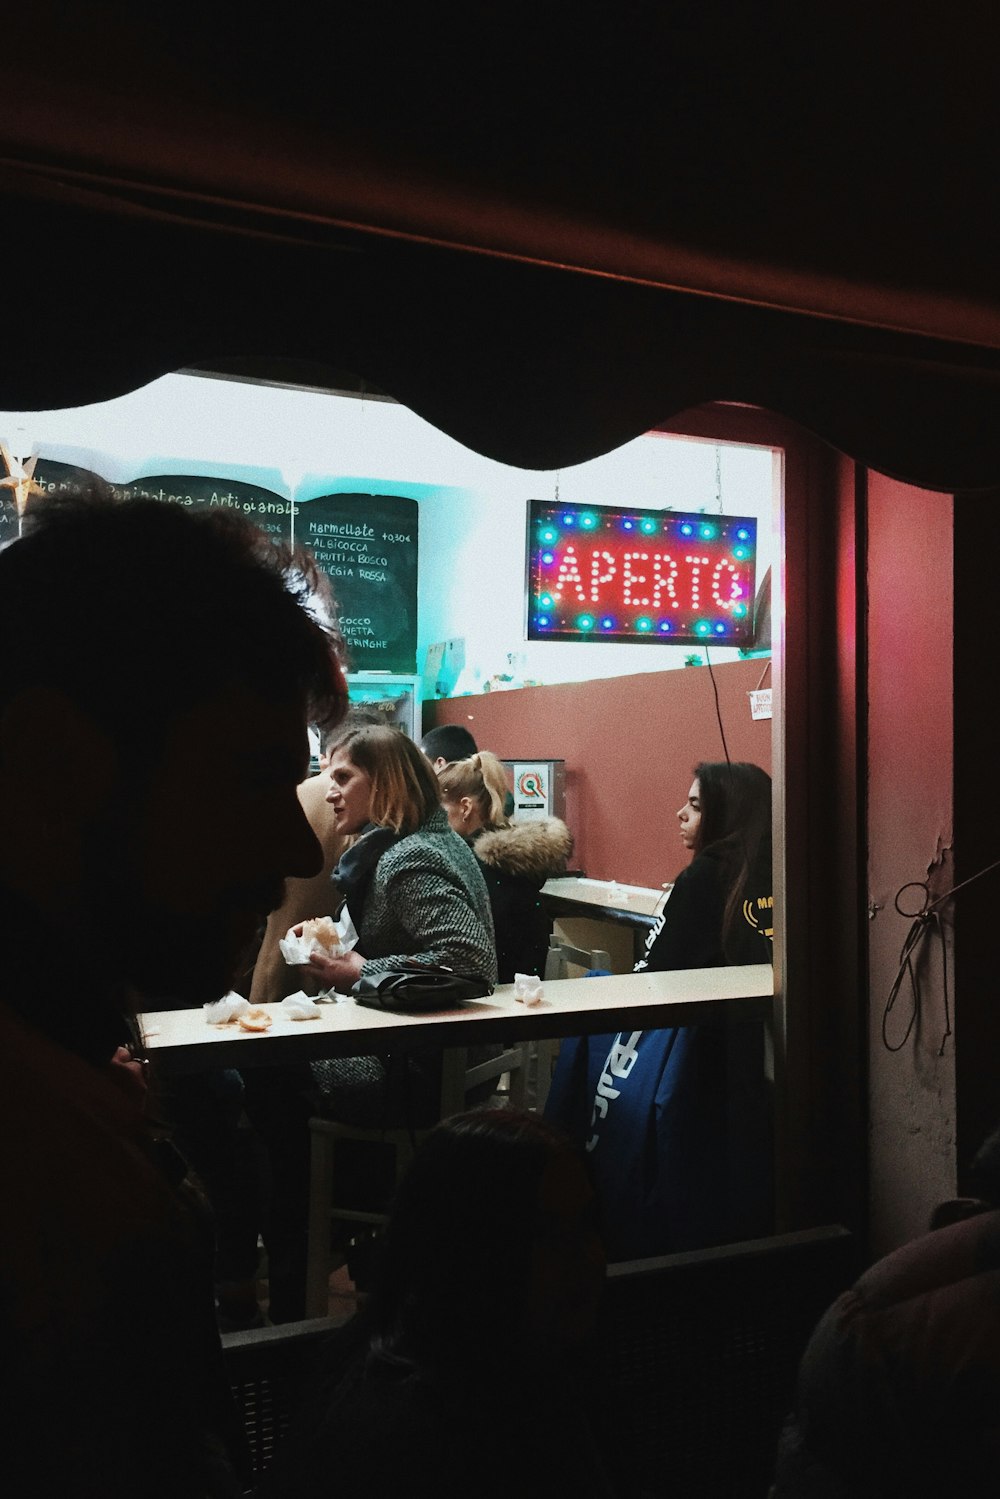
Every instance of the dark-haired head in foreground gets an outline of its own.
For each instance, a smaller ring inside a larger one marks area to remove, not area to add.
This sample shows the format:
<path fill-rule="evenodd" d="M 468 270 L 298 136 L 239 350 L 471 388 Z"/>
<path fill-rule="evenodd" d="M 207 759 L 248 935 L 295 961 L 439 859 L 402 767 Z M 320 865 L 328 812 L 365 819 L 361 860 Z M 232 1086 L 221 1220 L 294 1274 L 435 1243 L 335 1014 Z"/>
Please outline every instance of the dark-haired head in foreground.
<path fill-rule="evenodd" d="M 212 1234 L 180 1161 L 147 1113 L 139 1064 L 130 1059 L 131 1008 L 215 998 L 229 987 L 245 946 L 281 894 L 284 876 L 318 870 L 321 854 L 295 793 L 307 765 L 307 720 L 336 720 L 345 698 L 337 635 L 313 613 L 309 577 L 255 529 L 229 514 L 194 515 L 158 501 L 116 501 L 98 494 L 40 503 L 24 536 L 0 551 L 0 1175 L 4 1183 L 4 1224 L 0 1236 L 0 1340 L 12 1378 L 0 1411 L 0 1487 L 30 1499 L 71 1492 L 83 1496 L 231 1499 L 247 1482 L 215 1322 L 212 1288 Z"/>
<path fill-rule="evenodd" d="M 559 1360 L 584 1345 L 593 1331 L 605 1268 L 603 1248 L 597 1231 L 593 1193 L 580 1158 L 561 1132 L 538 1116 L 510 1110 L 481 1110 L 446 1119 L 424 1140 L 399 1188 L 384 1237 L 380 1268 L 371 1308 L 376 1352 L 426 1368 L 446 1369 L 474 1365 L 482 1359 L 484 1329 L 490 1329 L 491 1363 L 501 1371 L 512 1360 L 530 1367 Z"/>
<path fill-rule="evenodd" d="M 600 1426 L 601 1358 L 594 1331 L 606 1264 L 594 1217 L 593 1193 L 581 1159 L 562 1134 L 538 1116 L 511 1110 L 482 1110 L 446 1119 L 425 1138 L 399 1187 L 384 1236 L 376 1284 L 364 1313 L 332 1339 L 329 1384 L 281 1448 L 260 1492 L 269 1499 L 320 1499 L 329 1493 L 333 1474 L 344 1491 L 383 1495 L 431 1492 L 441 1499 L 502 1499 L 513 1492 L 528 1499 L 611 1499 Z"/>
<path fill-rule="evenodd" d="M 0 882 L 4 947 L 23 947 L 22 922 L 46 934 L 57 928 L 60 950 L 73 952 L 74 982 L 86 991 L 88 974 L 98 975 L 103 991 L 124 985 L 148 997 L 210 999 L 227 990 L 244 947 L 280 896 L 285 875 L 311 873 L 321 856 L 295 796 L 307 764 L 306 722 L 335 723 L 346 705 L 339 636 L 323 618 L 309 569 L 230 511 L 193 514 L 171 504 L 94 494 L 45 500 L 30 514 L 25 536 L 0 551 Z"/>

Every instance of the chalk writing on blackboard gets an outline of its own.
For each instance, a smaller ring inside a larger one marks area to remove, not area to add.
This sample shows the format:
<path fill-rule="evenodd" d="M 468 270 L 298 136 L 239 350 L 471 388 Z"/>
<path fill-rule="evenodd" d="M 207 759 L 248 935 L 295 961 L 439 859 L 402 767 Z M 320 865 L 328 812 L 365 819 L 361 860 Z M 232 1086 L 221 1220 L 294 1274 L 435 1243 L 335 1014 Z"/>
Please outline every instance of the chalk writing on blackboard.
<path fill-rule="evenodd" d="M 263 486 L 248 482 L 220 477 L 170 474 L 138 477 L 125 486 L 114 486 L 127 500 L 146 496 L 196 509 L 212 509 L 233 510 L 241 514 L 274 539 L 287 544 L 291 541 L 292 501 Z"/>
<path fill-rule="evenodd" d="M 235 510 L 276 540 L 288 544 L 291 538 L 292 500 L 262 485 L 218 476 L 168 474 L 143 476 L 119 482 L 108 481 L 91 470 L 44 456 L 39 458 L 34 474 L 38 493 L 35 503 L 44 504 L 46 498 L 71 490 L 104 486 L 120 500 L 151 498 L 189 508 Z M 13 508 L 0 503 L 0 540 L 5 539 L 2 527 L 12 528 Z"/>
<path fill-rule="evenodd" d="M 278 541 L 304 545 L 330 581 L 352 671 L 381 671 L 406 675 L 416 671 L 418 504 L 412 497 L 335 492 L 299 502 L 253 482 L 206 475 L 150 474 L 111 483 L 89 470 L 40 456 L 35 473 L 40 489 L 36 504 L 61 491 L 103 482 L 123 501 L 147 497 L 196 509 L 236 510 Z M 0 544 L 16 534 L 16 516 L 12 505 L 0 500 Z"/>
<path fill-rule="evenodd" d="M 380 670 L 405 674 L 415 671 L 417 607 L 417 501 L 408 497 L 354 493 L 326 495 L 296 503 L 294 540 L 311 551 L 318 566 L 327 574 L 335 597 L 352 671 Z"/>

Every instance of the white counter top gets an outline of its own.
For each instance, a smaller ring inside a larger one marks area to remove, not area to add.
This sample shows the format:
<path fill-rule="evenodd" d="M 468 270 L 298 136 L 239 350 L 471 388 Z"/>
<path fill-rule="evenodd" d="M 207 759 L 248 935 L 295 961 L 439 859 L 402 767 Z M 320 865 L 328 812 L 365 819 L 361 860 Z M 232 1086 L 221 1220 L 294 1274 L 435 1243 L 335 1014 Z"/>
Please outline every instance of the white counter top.
<path fill-rule="evenodd" d="M 149 1012 L 139 1018 L 151 1059 L 166 1071 L 188 1072 L 211 1068 L 269 1065 L 416 1045 L 467 1046 L 485 1041 L 542 1038 L 698 1023 L 709 1019 L 742 1020 L 769 1018 L 773 999 L 773 971 L 769 965 L 748 966 L 558 980 L 545 983 L 542 1003 L 529 1008 L 515 1001 L 513 985 L 499 986 L 492 996 L 470 1001 L 461 1008 L 422 1015 L 393 1014 L 358 1005 L 351 999 L 321 1005 L 318 1019 L 297 1021 L 280 1017 L 277 1006 L 267 1007 L 274 1017 L 270 1030 L 253 1034 L 230 1024 L 222 1028 L 206 1024 L 202 1008 Z"/>

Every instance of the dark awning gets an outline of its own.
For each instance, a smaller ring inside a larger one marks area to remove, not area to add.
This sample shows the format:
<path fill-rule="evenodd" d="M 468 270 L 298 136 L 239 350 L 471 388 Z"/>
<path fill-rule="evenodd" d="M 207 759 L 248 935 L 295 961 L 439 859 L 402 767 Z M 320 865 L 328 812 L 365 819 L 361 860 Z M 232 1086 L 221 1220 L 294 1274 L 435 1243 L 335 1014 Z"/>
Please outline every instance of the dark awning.
<path fill-rule="evenodd" d="M 592 456 L 704 400 L 748 401 L 787 414 L 859 460 L 916 483 L 949 490 L 1000 483 L 1000 283 L 992 231 L 997 125 L 993 101 L 993 39 L 962 23 L 962 7 L 925 6 L 896 31 L 885 14 L 822 23 L 802 6 L 781 28 L 756 7 L 745 20 L 712 8 L 620 3 L 598 22 L 588 9 L 563 4 L 478 8 L 370 6 L 347 22 L 321 27 L 286 5 L 258 29 L 178 5 L 157 18 L 108 2 L 75 16 L 43 3 L 30 8 L 10 46 L 0 162 L 6 207 L 5 354 L 0 371 L 0 405 L 19 409 L 83 403 L 123 392 L 175 367 L 228 364 L 329 377 L 347 371 L 392 394 L 468 445 L 509 462 L 551 468 Z"/>

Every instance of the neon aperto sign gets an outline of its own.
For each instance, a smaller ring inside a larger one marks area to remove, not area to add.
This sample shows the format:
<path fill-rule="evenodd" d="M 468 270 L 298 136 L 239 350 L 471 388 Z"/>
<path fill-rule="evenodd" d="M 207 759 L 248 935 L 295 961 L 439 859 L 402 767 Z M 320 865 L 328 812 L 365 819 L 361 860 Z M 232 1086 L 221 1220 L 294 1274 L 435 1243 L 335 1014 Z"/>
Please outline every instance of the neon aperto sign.
<path fill-rule="evenodd" d="M 752 637 L 757 521 L 754 517 L 531 501 L 528 507 L 527 639 L 600 640 L 639 642 L 743 644 Z"/>

